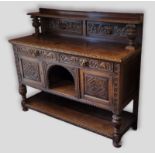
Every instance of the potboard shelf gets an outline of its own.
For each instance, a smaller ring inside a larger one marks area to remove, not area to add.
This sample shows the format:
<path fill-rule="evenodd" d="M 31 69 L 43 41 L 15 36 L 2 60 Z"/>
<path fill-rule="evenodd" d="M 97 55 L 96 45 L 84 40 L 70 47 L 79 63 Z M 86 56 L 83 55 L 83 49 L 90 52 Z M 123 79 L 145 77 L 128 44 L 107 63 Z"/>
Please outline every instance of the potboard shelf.
<path fill-rule="evenodd" d="M 112 113 L 107 111 L 103 110 L 90 106 L 71 100 L 63 98 L 64 97 L 58 97 L 58 96 L 42 92 L 41 92 L 27 99 L 26 106 L 27 107 L 29 108 L 56 118 L 75 125 L 89 130 L 105 136 L 111 138 L 113 137 L 113 126 L 111 121 L 112 119 Z M 128 112 L 123 111 L 122 116 L 122 124 L 120 132 L 121 135 L 123 135 L 131 125 L 133 123 L 134 119 L 133 115 Z"/>
<path fill-rule="evenodd" d="M 51 88 L 50 87 L 50 91 L 64 95 L 73 96 L 74 98 L 76 93 L 75 92 L 75 87 L 74 83 L 73 83 L 69 81 L 61 81 L 63 82 L 58 82 L 60 83 L 56 84 Z"/>

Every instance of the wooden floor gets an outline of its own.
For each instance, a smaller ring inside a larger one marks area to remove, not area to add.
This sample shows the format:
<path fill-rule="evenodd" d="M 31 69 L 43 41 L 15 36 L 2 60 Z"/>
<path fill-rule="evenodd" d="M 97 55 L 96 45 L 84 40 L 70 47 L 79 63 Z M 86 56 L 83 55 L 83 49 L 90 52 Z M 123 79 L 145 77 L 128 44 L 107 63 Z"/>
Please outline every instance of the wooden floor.
<path fill-rule="evenodd" d="M 27 101 L 26 106 L 31 109 L 41 112 L 48 115 L 64 121 L 89 130 L 105 136 L 111 138 L 113 137 L 113 126 L 111 121 L 112 117 L 112 113 L 107 111 L 106 111 L 90 106 L 77 102 L 67 99 L 50 94 L 42 92 L 30 97 Z M 121 136 L 126 131 L 133 122 L 134 120 L 133 116 L 128 112 L 123 111 L 125 112 L 122 113 L 123 117 L 121 129 Z"/>

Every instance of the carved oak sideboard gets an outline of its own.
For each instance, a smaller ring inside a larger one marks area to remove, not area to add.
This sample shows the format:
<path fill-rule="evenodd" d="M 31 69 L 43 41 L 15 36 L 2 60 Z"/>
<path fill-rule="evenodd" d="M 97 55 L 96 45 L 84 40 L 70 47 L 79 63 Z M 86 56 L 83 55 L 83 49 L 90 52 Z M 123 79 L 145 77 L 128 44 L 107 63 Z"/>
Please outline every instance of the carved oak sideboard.
<path fill-rule="evenodd" d="M 136 130 L 137 128 L 139 85 L 140 66 L 142 38 L 143 14 L 125 13 L 84 12 L 76 11 L 69 11 L 40 8 L 38 12 L 29 13 L 32 19 L 32 24 L 35 30 L 35 34 L 19 38 L 10 40 L 13 46 L 19 83 L 19 92 L 22 97 L 22 106 L 24 111 L 31 109 L 41 112 L 56 118 L 73 124 L 110 138 L 112 139 L 114 147 L 119 147 L 120 140 L 123 134 L 131 127 Z M 41 90 L 40 93 L 28 98 L 25 96 L 27 91 L 26 86 L 29 86 Z M 133 99 L 133 113 L 123 110 Z"/>

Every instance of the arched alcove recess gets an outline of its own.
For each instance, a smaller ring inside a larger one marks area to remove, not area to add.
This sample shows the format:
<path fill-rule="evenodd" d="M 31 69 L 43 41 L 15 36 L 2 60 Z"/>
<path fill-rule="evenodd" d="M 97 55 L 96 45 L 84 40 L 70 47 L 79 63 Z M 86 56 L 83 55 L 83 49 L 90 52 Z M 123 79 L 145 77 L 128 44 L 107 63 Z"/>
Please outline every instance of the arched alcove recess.
<path fill-rule="evenodd" d="M 51 66 L 48 70 L 48 87 L 51 89 L 64 94 L 68 94 L 74 96 L 75 96 L 75 85 L 74 78 L 70 72 L 69 71 L 69 70 L 59 65 L 53 65 L 55 66 Z"/>

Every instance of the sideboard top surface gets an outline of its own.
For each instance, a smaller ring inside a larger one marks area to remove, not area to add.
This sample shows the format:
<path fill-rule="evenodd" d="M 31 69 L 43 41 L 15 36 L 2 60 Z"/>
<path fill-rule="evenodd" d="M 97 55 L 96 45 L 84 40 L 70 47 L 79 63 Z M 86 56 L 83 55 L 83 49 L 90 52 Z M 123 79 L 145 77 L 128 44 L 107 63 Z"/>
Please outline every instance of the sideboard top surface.
<path fill-rule="evenodd" d="M 125 45 L 123 44 L 116 43 L 110 42 L 89 42 L 84 40 L 72 38 L 58 37 L 54 37 L 49 39 L 41 38 L 37 38 L 32 35 L 29 36 L 23 37 L 15 39 L 10 40 L 11 43 L 20 45 L 33 47 L 41 49 L 50 50 L 64 53 L 71 54 L 78 56 L 84 56 L 90 58 L 95 58 L 104 60 L 117 62 L 121 62 L 135 55 L 141 51 L 138 47 L 135 51 L 125 49 Z"/>

